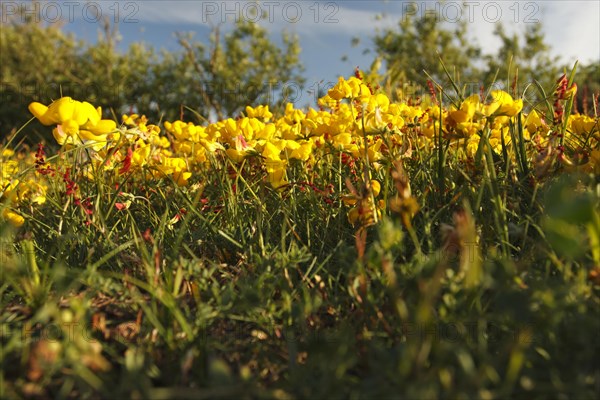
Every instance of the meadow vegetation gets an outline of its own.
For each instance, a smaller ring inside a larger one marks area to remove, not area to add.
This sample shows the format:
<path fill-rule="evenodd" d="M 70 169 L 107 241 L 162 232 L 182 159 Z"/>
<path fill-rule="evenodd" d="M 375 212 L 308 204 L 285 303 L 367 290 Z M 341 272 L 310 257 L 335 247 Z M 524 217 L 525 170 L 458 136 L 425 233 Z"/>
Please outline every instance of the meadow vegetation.
<path fill-rule="evenodd" d="M 577 104 L 577 63 L 548 83 L 521 84 L 515 68 L 509 66 L 503 89 L 484 84 L 473 93 L 442 61 L 440 75 L 424 78 L 425 92 L 409 97 L 398 92 L 397 74 L 378 75 L 374 69 L 342 77 L 311 107 L 297 107 L 292 103 L 262 104 L 252 101 L 244 105 L 217 98 L 211 109 L 172 107 L 124 111 L 130 100 L 112 104 L 64 93 L 51 99 L 29 99 L 21 126 L 5 134 L 0 153 L 0 364 L 0 396 L 4 398 L 438 398 L 596 398 L 600 391 L 599 346 L 600 318 L 600 125 L 597 95 Z M 283 77 L 296 62 L 280 68 Z"/>

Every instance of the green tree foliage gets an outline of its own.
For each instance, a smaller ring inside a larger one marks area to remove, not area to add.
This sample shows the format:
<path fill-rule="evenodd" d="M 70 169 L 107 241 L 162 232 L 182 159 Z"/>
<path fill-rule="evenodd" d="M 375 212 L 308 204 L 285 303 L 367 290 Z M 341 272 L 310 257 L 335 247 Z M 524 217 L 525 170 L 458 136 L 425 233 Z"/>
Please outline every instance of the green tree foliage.
<path fill-rule="evenodd" d="M 552 84 L 559 72 L 559 58 L 550 56 L 550 46 L 545 42 L 541 24 L 528 24 L 522 35 L 516 32 L 511 35 L 507 34 L 503 25 L 499 24 L 495 29 L 494 34 L 500 39 L 502 44 L 497 54 L 487 55 L 484 58 L 486 62 L 487 70 L 483 78 L 485 82 L 492 82 L 500 80 L 511 83 L 518 69 L 518 80 L 531 83 L 534 79 L 543 84 L 548 83 Z"/>
<path fill-rule="evenodd" d="M 38 101 L 46 104 L 62 96 L 69 96 L 107 107 L 112 107 L 115 113 L 121 112 L 124 107 L 150 88 L 148 77 L 151 65 L 159 62 L 153 51 L 138 43 L 132 44 L 126 53 L 121 53 L 116 50 L 118 31 L 105 20 L 102 33 L 97 44 L 92 45 L 63 32 L 61 24 L 49 24 L 16 14 L 7 21 L 3 20 L 0 31 L 0 51 L 2 55 L 0 97 L 0 138 L 4 137 L 20 127 L 32 116 L 26 112 L 29 102 Z M 46 134 L 39 134 L 36 123 L 27 127 L 25 136 L 30 143 L 43 139 Z M 111 112 L 105 109 L 107 115 Z"/>
<path fill-rule="evenodd" d="M 0 30 L 1 77 L 0 92 L 0 140 L 23 125 L 31 116 L 26 112 L 29 102 L 38 101 L 46 104 L 62 96 L 69 96 L 102 106 L 107 117 L 120 117 L 120 113 L 142 110 L 154 122 L 162 118 L 177 119 L 188 107 L 204 118 L 231 116 L 242 110 L 244 106 L 260 103 L 276 106 L 288 96 L 296 94 L 304 82 L 301 73 L 303 69 L 299 60 L 300 49 L 297 37 L 283 34 L 281 48 L 273 42 L 265 28 L 242 19 L 223 36 L 219 25 L 214 27 L 208 44 L 193 40 L 190 35 L 179 34 L 180 50 L 160 53 L 141 43 L 132 43 L 123 53 L 117 50 L 119 35 L 115 26 L 105 19 L 97 43 L 87 43 L 65 33 L 60 24 L 49 24 L 16 14 L 1 23 Z M 47 135 L 34 123 L 27 127 L 24 137 L 33 144 Z"/>
<path fill-rule="evenodd" d="M 214 28 L 208 44 L 192 41 L 191 35 L 178 34 L 178 39 L 183 51 L 178 53 L 163 53 L 163 62 L 154 69 L 156 84 L 154 91 L 162 97 L 155 99 L 171 119 L 179 115 L 181 107 L 185 105 L 194 109 L 204 118 L 215 117 L 220 118 L 233 115 L 243 110 L 247 105 L 268 104 L 275 106 L 283 100 L 293 98 L 304 83 L 300 61 L 300 47 L 297 38 L 284 33 L 282 38 L 283 48 L 279 47 L 270 40 L 267 30 L 254 23 L 241 19 L 236 24 L 233 30 L 223 35 L 219 26 Z"/>
<path fill-rule="evenodd" d="M 93 102 L 95 95 L 97 104 L 107 107 L 111 107 L 115 113 L 128 112 L 148 93 L 153 91 L 152 69 L 161 62 L 160 57 L 156 54 L 154 49 L 142 43 L 132 43 L 123 54 L 116 49 L 119 37 L 116 25 L 112 27 L 106 19 L 102 29 L 103 34 L 94 45 L 86 44 L 80 55 L 81 64 L 74 66 L 82 81 L 82 86 L 91 88 L 90 95 L 83 94 L 81 98 Z"/>
<path fill-rule="evenodd" d="M 509 35 L 503 25 L 498 24 L 493 34 L 500 39 L 501 44 L 496 53 L 485 54 L 482 48 L 468 40 L 468 25 L 463 20 L 450 25 L 434 13 L 425 13 L 421 16 L 414 12 L 406 12 L 396 28 L 380 31 L 373 40 L 377 57 L 374 69 L 378 69 L 378 61 L 385 62 L 385 75 L 388 91 L 397 91 L 399 87 L 404 95 L 412 93 L 427 93 L 427 81 L 430 77 L 447 91 L 453 89 L 448 76 L 463 85 L 460 89 L 467 95 L 477 92 L 481 88 L 503 88 L 520 97 L 524 96 L 527 100 L 527 107 L 538 107 L 544 104 L 544 95 L 538 90 L 537 81 L 546 91 L 546 97 L 553 96 L 552 89 L 563 70 L 573 68 L 573 63 L 562 65 L 557 57 L 550 55 L 551 46 L 545 41 L 541 23 L 527 24 L 524 30 Z M 591 112 L 593 107 L 592 94 L 598 92 L 600 76 L 598 61 L 586 66 L 579 66 L 576 81 L 580 87 L 579 98 L 580 109 L 585 104 Z M 373 70 L 375 80 L 383 81 Z M 583 87 L 587 87 L 585 101 L 583 97 Z"/>
<path fill-rule="evenodd" d="M 448 71 L 461 80 L 467 77 L 478 76 L 479 72 L 475 62 L 480 56 L 481 50 L 467 40 L 467 23 L 463 21 L 450 27 L 444 26 L 435 14 L 427 13 L 420 17 L 415 13 L 409 12 L 399 21 L 398 29 L 386 29 L 374 38 L 375 50 L 381 60 L 385 61 L 387 68 L 386 78 L 388 82 L 403 87 L 410 83 L 425 87 L 428 79 L 424 71 L 442 86 L 449 87 L 449 81 L 440 60 L 441 56 Z"/>
<path fill-rule="evenodd" d="M 528 101 L 527 107 L 539 107 L 545 103 L 544 95 L 538 89 L 536 82 L 544 89 L 549 90 L 554 87 L 556 79 L 559 77 L 561 69 L 558 57 L 553 57 L 550 53 L 550 46 L 545 42 L 541 24 L 527 24 L 523 33 L 515 32 L 510 36 L 502 24 L 496 26 L 494 33 L 501 41 L 501 45 L 496 54 L 489 54 L 484 57 L 486 68 L 482 83 L 487 87 L 491 85 L 507 89 L 519 96 L 525 95 Z M 547 98 L 553 95 L 551 91 L 545 94 Z"/>
<path fill-rule="evenodd" d="M 16 18 L 8 22 L 3 18 L 0 27 L 0 52 L 1 56 L 0 71 L 0 124 L 2 137 L 23 124 L 28 118 L 23 112 L 29 102 L 42 97 L 51 98 L 58 97 L 61 85 L 69 85 L 73 87 L 80 79 L 73 74 L 74 70 L 67 65 L 78 58 L 78 49 L 82 44 L 72 36 L 65 35 L 58 25 L 51 26 L 36 22 L 26 17 L 18 24 Z"/>

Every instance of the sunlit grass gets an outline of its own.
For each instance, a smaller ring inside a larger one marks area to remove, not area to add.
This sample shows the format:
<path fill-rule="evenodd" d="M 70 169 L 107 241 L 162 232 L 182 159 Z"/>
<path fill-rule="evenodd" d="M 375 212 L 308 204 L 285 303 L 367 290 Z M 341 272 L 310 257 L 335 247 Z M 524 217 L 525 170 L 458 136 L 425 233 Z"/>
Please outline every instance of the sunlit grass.
<path fill-rule="evenodd" d="M 35 152 L 25 146 L 3 146 L 0 239 L 2 348 L 1 397 L 327 398 L 331 397 L 484 398 L 529 397 L 594 398 L 600 384 L 595 351 L 600 323 L 600 249 L 598 116 L 571 115 L 568 78 L 544 104 L 523 105 L 517 94 L 492 101 L 447 93 L 415 105 L 391 102 L 357 78 L 340 81 L 321 102 L 327 111 L 286 109 L 285 115 L 273 116 L 264 108 L 248 108 L 240 118 L 201 125 L 183 123 L 155 126 L 140 116 L 125 116 L 121 125 L 102 128 L 93 108 L 85 107 L 91 116 L 65 134 L 66 119 L 34 106 L 41 121 L 61 131 L 54 135 L 63 146 L 55 152 L 51 143 Z M 445 96 L 452 96 L 457 106 L 438 106 Z"/>

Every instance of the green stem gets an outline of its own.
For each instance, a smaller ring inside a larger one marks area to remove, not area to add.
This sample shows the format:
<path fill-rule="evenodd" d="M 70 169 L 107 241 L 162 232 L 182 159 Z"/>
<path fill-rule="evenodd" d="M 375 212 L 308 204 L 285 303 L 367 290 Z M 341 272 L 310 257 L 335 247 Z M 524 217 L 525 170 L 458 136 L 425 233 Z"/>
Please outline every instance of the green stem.
<path fill-rule="evenodd" d="M 503 254 L 508 256 L 508 249 L 507 244 L 509 243 L 508 230 L 506 222 L 506 215 L 503 209 L 503 204 L 499 189 L 497 176 L 495 170 L 492 151 L 488 138 L 490 132 L 489 127 L 484 134 L 484 137 L 486 150 L 484 166 L 488 176 L 488 183 L 489 183 L 495 210 L 494 215 L 494 221 L 498 230 L 501 234 L 501 244 Z"/>
<path fill-rule="evenodd" d="M 23 240 L 22 242 L 23 250 L 25 253 L 29 269 L 32 276 L 35 287 L 39 286 L 41 282 L 39 268 L 35 256 L 35 249 L 33 241 L 29 240 Z"/>

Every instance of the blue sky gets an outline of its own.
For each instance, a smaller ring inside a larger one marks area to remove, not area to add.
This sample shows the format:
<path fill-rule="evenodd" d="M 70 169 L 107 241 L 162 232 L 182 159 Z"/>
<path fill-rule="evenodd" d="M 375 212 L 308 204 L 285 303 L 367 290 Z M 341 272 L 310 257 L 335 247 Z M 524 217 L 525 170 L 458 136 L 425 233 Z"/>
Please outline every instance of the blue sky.
<path fill-rule="evenodd" d="M 502 22 L 509 31 L 523 31 L 528 23 L 542 22 L 547 41 L 552 47 L 554 54 L 561 56 L 562 61 L 572 63 L 577 59 L 585 63 L 600 59 L 600 0 L 547 1 L 468 1 L 468 9 L 459 10 L 461 2 L 387 1 L 248 1 L 197 1 L 193 0 L 175 1 L 160 0 L 122 1 L 107 1 L 83 2 L 72 1 L 70 6 L 56 1 L 42 2 L 41 13 L 51 20 L 58 10 L 66 20 L 65 29 L 88 41 L 96 41 L 100 25 L 94 22 L 94 9 L 118 22 L 122 37 L 121 48 L 126 48 L 131 41 L 143 41 L 156 48 L 179 49 L 173 32 L 195 32 L 195 39 L 205 41 L 211 26 L 224 21 L 222 29 L 226 31 L 235 17 L 253 19 L 256 10 L 269 12 L 269 19 L 259 22 L 271 33 L 274 40 L 278 40 L 284 30 L 298 35 L 302 50 L 302 61 L 306 68 L 307 86 L 335 81 L 339 75 L 349 76 L 355 67 L 368 68 L 373 59 L 373 52 L 364 54 L 377 30 L 397 26 L 399 20 L 413 13 L 431 12 L 449 24 L 463 19 L 468 22 L 471 40 L 478 43 L 486 53 L 494 53 L 500 44 L 493 34 L 495 25 Z M 352 37 L 359 37 L 362 41 L 358 47 L 351 47 Z"/>

